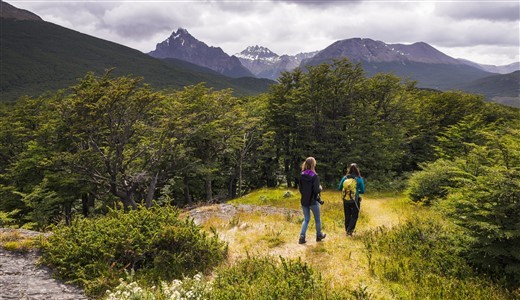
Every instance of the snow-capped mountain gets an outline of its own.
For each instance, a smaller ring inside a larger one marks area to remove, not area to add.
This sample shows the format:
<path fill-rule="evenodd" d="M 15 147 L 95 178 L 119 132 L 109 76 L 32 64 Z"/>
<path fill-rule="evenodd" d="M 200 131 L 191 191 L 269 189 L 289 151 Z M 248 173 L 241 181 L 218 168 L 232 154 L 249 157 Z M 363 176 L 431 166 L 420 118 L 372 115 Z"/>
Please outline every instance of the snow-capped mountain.
<path fill-rule="evenodd" d="M 318 52 L 302 53 L 295 55 L 282 55 L 280 56 L 269 49 L 261 46 L 256 45 L 254 46 L 250 46 L 241 52 L 236 54 L 235 55 L 245 67 L 249 69 L 255 76 L 262 78 L 266 78 L 275 80 L 279 76 L 281 72 L 290 71 L 299 66 L 302 60 L 311 57 Z"/>
<path fill-rule="evenodd" d="M 248 69 L 244 67 L 236 57 L 227 55 L 220 47 L 215 47 L 209 46 L 193 37 L 186 29 L 180 28 L 175 33 L 175 31 L 164 41 L 157 44 L 156 49 L 148 54 L 156 58 L 174 58 L 179 59 L 208 68 L 230 77 L 255 77 Z"/>

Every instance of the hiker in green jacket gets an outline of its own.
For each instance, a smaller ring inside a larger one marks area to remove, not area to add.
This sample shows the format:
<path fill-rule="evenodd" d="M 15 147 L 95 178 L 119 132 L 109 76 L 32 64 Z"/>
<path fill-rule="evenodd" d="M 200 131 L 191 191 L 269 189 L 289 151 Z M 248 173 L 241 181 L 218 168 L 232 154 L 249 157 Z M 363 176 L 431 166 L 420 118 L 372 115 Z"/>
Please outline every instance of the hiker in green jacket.
<path fill-rule="evenodd" d="M 360 208 L 361 198 L 359 195 L 365 193 L 365 187 L 363 178 L 361 176 L 359 169 L 355 163 L 352 163 L 349 168 L 347 173 L 341 180 L 338 186 L 338 190 L 342 191 L 343 206 L 344 210 L 345 220 L 344 224 L 347 236 L 352 236 L 356 225 L 359 214 Z"/>

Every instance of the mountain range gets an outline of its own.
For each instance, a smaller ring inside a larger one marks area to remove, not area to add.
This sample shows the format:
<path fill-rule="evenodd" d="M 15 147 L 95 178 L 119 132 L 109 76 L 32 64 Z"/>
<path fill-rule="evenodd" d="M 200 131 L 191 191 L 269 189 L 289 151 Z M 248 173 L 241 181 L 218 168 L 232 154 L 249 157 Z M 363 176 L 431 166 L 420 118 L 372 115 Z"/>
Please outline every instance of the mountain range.
<path fill-rule="evenodd" d="M 44 91 L 67 87 L 90 70 L 99 73 L 115 67 L 115 74 L 131 74 L 144 77 L 145 81 L 158 88 L 177 88 L 205 81 L 208 86 L 216 88 L 234 88 L 236 95 L 250 95 L 265 92 L 283 71 L 291 71 L 298 67 L 303 69 L 336 59 L 347 58 L 363 67 L 368 77 L 380 72 L 392 73 L 402 78 L 417 81 L 417 87 L 441 90 L 457 89 L 482 94 L 490 100 L 520 107 L 520 80 L 519 63 L 503 66 L 482 65 L 467 60 L 452 58 L 424 42 L 418 42 L 410 45 L 385 43 L 367 38 L 351 38 L 337 41 L 322 50 L 294 55 L 279 55 L 264 47 L 257 45 L 248 47 L 236 55 L 228 55 L 221 48 L 210 46 L 192 36 L 186 29 L 180 28 L 164 40 L 156 45 L 156 49 L 146 54 L 131 48 L 83 34 L 45 21 L 33 13 L 18 9 L 1 1 L 1 50 L 0 91 L 3 99 L 11 100 L 24 93 L 34 95 Z"/>
<path fill-rule="evenodd" d="M 259 78 L 264 78 L 276 80 L 282 72 L 291 71 L 298 67 L 304 68 L 331 61 L 334 59 L 349 58 L 352 62 L 361 64 L 367 76 L 372 76 L 380 72 L 391 73 L 402 78 L 416 81 L 418 87 L 442 90 L 450 90 L 455 89 L 484 95 L 486 98 L 509 105 L 520 106 L 520 80 L 515 80 L 519 73 L 512 73 L 520 69 L 520 62 L 504 66 L 483 65 L 467 60 L 450 57 L 425 42 L 418 42 L 410 45 L 400 44 L 389 44 L 367 38 L 352 38 L 337 41 L 322 50 L 294 55 L 279 55 L 265 47 L 257 45 L 248 47 L 242 51 L 231 56 L 226 54 L 219 48 L 211 47 L 193 37 L 186 29 L 180 28 L 174 31 L 169 38 L 157 45 L 156 50 L 148 53 L 154 57 L 167 58 L 176 58 L 200 65 L 229 76 L 241 76 L 245 74 L 239 67 L 237 60 L 253 75 Z M 236 70 L 233 75 L 229 70 Z"/>
<path fill-rule="evenodd" d="M 255 76 L 262 78 L 268 78 L 274 80 L 278 78 L 281 72 L 290 71 L 300 66 L 303 60 L 311 58 L 319 52 L 317 51 L 306 53 L 301 53 L 294 55 L 279 55 L 264 47 L 256 45 L 254 46 L 250 46 L 241 52 L 236 54 L 235 55 L 245 67 L 249 69 Z"/>
<path fill-rule="evenodd" d="M 98 75 L 104 74 L 106 70 L 113 69 L 112 73 L 117 76 L 128 75 L 143 77 L 143 81 L 158 89 L 178 89 L 186 86 L 205 82 L 207 86 L 217 89 L 232 88 L 237 96 L 255 95 L 266 91 L 273 81 L 254 77 L 232 78 L 206 68 L 183 61 L 172 59 L 168 61 L 160 60 L 134 49 L 74 31 L 43 20 L 33 13 L 20 9 L 0 0 L 0 59 L 1 63 L 0 74 L 0 101 L 5 102 L 13 101 L 23 95 L 36 96 L 68 87 L 74 84 L 88 72 L 93 72 Z"/>

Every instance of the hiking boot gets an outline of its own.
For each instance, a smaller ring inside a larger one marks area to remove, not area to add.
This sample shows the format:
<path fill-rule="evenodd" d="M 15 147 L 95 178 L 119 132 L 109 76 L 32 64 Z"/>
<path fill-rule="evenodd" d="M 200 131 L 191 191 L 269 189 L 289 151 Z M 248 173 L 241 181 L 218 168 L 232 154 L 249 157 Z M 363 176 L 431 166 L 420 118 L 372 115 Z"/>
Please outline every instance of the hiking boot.
<path fill-rule="evenodd" d="M 300 236 L 299 240 L 299 244 L 305 244 L 306 243 L 305 236 Z"/>
<path fill-rule="evenodd" d="M 326 236 L 326 234 L 322 232 L 321 234 L 316 237 L 316 241 L 319 242 L 325 238 Z"/>

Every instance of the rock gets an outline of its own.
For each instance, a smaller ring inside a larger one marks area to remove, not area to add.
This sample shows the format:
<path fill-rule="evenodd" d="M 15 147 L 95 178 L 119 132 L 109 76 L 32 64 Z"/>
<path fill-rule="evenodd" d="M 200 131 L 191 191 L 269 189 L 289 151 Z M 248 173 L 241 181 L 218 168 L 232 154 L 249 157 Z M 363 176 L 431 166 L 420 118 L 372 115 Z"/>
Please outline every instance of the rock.
<path fill-rule="evenodd" d="M 35 252 L 21 253 L 11 252 L 0 248 L 0 299 L 26 299 L 37 300 L 41 299 L 66 300 L 75 300 L 90 299 L 77 287 L 66 284 L 52 278 L 52 274 L 51 270 L 45 267 L 36 265 L 39 255 Z M 24 235 L 31 235 L 31 232 L 23 232 Z"/>

